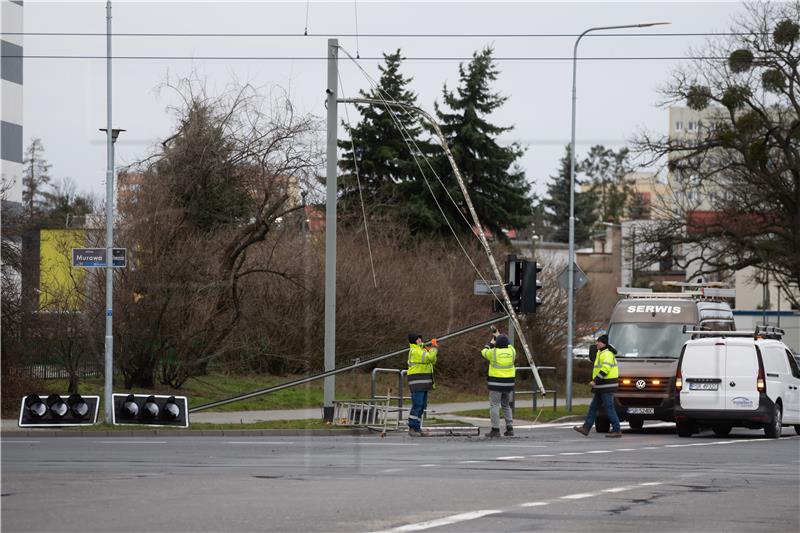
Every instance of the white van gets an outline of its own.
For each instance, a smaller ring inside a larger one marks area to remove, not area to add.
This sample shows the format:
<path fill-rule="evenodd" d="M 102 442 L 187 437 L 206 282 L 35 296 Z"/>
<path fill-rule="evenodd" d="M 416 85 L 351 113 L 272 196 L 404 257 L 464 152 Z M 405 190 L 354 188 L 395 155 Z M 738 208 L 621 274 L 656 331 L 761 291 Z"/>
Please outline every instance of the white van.
<path fill-rule="evenodd" d="M 717 435 L 726 436 L 734 426 L 755 429 L 763 428 L 767 437 L 779 438 L 783 427 L 793 425 L 796 433 L 800 436 L 800 371 L 791 351 L 781 341 L 783 331 L 773 327 L 757 327 L 754 333 L 694 331 L 689 327 L 685 331 L 692 334 L 692 340 L 686 342 L 679 360 L 675 380 L 675 416 L 678 434 L 687 438 L 704 426 L 710 426 Z"/>

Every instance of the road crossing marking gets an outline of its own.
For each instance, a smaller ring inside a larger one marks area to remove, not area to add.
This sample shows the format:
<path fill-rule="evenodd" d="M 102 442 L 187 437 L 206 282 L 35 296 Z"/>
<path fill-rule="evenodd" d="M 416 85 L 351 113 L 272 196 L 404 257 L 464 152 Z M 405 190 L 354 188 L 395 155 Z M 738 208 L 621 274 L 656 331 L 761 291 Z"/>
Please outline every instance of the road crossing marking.
<path fill-rule="evenodd" d="M 626 491 L 631 490 L 636 487 L 630 486 L 624 486 L 622 487 L 617 487 L 605 489 L 602 489 L 601 492 L 608 493 L 617 493 Z"/>
<path fill-rule="evenodd" d="M 597 493 L 577 493 L 579 494 L 574 494 L 560 497 L 560 499 L 569 500 L 574 500 L 587 498 L 592 497 L 597 495 Z"/>
<path fill-rule="evenodd" d="M 630 448 L 621 448 L 614 450 L 615 451 L 635 451 L 638 449 Z"/>
<path fill-rule="evenodd" d="M 420 522 L 381 531 L 376 533 L 396 533 L 425 530 L 480 518 L 494 514 L 498 514 L 504 512 L 504 510 L 482 510 L 453 515 L 439 519 Z M 548 501 L 546 500 L 522 503 L 517 505 L 519 507 L 539 507 L 546 506 L 560 500 L 578 500 L 597 496 L 603 493 L 618 493 L 634 489 L 638 487 L 646 487 L 662 485 L 667 482 L 658 481 L 656 482 L 645 482 L 634 485 L 607 488 L 596 492 L 579 493 L 562 496 L 554 500 Z"/>
<path fill-rule="evenodd" d="M 420 467 L 435 467 L 440 466 L 437 464 L 421 464 Z"/>
<path fill-rule="evenodd" d="M 390 473 L 399 472 L 405 470 L 402 468 L 393 468 L 389 469 L 386 469 L 378 471 L 378 473 Z"/>
<path fill-rule="evenodd" d="M 252 444 L 261 445 L 293 445 L 295 442 L 279 441 L 227 441 L 227 444 L 233 444 L 254 445 Z"/>
<path fill-rule="evenodd" d="M 160 441 L 142 440 L 134 441 L 112 440 L 107 441 L 95 441 L 93 442 L 104 444 L 166 444 L 167 441 Z"/>
<path fill-rule="evenodd" d="M 516 460 L 523 459 L 526 457 L 524 456 L 500 456 L 502 457 L 497 457 L 496 460 Z"/>
<path fill-rule="evenodd" d="M 455 524 L 456 523 L 472 520 L 486 516 L 500 513 L 500 510 L 481 510 L 454 515 L 452 515 L 444 518 L 411 524 L 390 529 L 384 530 L 379 533 L 400 533 L 414 531 L 419 531 L 432 528 Z"/>
<path fill-rule="evenodd" d="M 537 454 L 529 456 L 530 457 L 554 457 L 554 454 Z"/>
<path fill-rule="evenodd" d="M 576 455 L 581 455 L 585 453 L 583 452 L 561 452 L 563 453 L 559 453 L 559 455 L 569 456 Z"/>
<path fill-rule="evenodd" d="M 588 454 L 596 454 L 613 453 L 613 450 L 595 450 L 586 452 Z"/>
<path fill-rule="evenodd" d="M 459 464 L 469 464 L 480 463 L 484 461 L 476 460 L 461 460 L 463 461 L 458 461 Z"/>

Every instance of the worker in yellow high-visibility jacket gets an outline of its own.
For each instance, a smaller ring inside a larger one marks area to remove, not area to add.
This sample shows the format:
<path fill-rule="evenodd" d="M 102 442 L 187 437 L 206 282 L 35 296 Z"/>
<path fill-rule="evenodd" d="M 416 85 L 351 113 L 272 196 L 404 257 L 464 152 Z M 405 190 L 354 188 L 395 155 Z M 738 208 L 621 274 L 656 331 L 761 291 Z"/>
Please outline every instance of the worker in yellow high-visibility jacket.
<path fill-rule="evenodd" d="M 412 333 L 408 335 L 409 346 L 407 379 L 411 393 L 412 406 L 409 415 L 408 423 L 410 436 L 415 437 L 422 436 L 421 425 L 423 414 L 427 406 L 428 392 L 434 388 L 434 365 L 437 361 L 438 351 L 438 345 L 436 339 L 430 340 L 430 346 L 426 346 L 420 334 Z"/>
<path fill-rule="evenodd" d="M 490 414 L 492 429 L 487 435 L 488 438 L 500 438 L 500 410 L 502 406 L 506 427 L 505 436 L 513 436 L 513 418 L 510 404 L 513 400 L 513 396 L 515 384 L 515 364 L 516 352 L 514 346 L 509 344 L 509 338 L 505 335 L 495 331 L 492 340 L 486 344 L 480 354 L 489 362 L 487 382 L 490 398 Z"/>
<path fill-rule="evenodd" d="M 613 438 L 622 436 L 620 429 L 620 421 L 614 406 L 614 394 L 618 389 L 619 371 L 615 355 L 618 351 L 608 343 L 608 335 L 600 335 L 596 341 L 597 352 L 590 384 L 594 394 L 584 424 L 572 428 L 587 437 L 595 421 L 600 405 L 604 406 L 607 415 L 611 424 L 611 431 L 605 436 Z"/>

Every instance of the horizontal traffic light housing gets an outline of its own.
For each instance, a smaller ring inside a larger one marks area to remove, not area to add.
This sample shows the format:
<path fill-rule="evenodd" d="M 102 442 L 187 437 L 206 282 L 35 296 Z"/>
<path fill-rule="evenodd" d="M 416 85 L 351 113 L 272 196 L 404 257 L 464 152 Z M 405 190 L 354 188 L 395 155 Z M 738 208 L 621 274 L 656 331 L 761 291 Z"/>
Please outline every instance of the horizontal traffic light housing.
<path fill-rule="evenodd" d="M 146 425 L 180 427 L 189 427 L 188 401 L 185 396 L 139 394 L 120 394 L 114 393 L 113 397 L 112 424 L 117 425 Z"/>
<path fill-rule="evenodd" d="M 56 394 L 51 394 L 45 398 L 35 393 L 29 395 L 22 399 L 18 427 L 49 427 L 72 426 L 86 426 L 96 424 L 98 415 L 100 396 L 83 396 L 77 393 L 67 396 Z"/>

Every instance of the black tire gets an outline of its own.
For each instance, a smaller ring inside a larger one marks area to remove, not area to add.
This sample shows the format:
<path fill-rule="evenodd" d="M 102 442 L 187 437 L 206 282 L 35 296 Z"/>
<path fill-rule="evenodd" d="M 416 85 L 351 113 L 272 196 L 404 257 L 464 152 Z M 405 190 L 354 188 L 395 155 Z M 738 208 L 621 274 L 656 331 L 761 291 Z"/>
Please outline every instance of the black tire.
<path fill-rule="evenodd" d="M 597 433 L 608 433 L 610 429 L 610 421 L 605 418 L 596 418 L 595 426 Z"/>
<path fill-rule="evenodd" d="M 691 437 L 694 431 L 692 424 L 685 422 L 677 422 L 676 427 L 678 435 L 683 438 Z"/>
<path fill-rule="evenodd" d="M 800 424 L 796 425 L 794 425 L 795 434 L 800 435 Z"/>
<path fill-rule="evenodd" d="M 712 429 L 715 435 L 722 437 L 729 435 L 732 429 L 731 425 L 716 425 L 712 427 Z"/>
<path fill-rule="evenodd" d="M 636 430 L 638 431 L 643 429 L 644 421 L 643 419 L 632 419 L 628 421 L 629 425 L 632 430 Z"/>
<path fill-rule="evenodd" d="M 776 402 L 773 413 L 773 418 L 764 429 L 766 437 L 775 439 L 780 438 L 782 431 L 782 409 L 780 404 Z"/>

